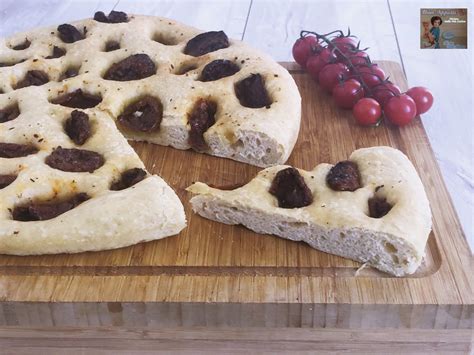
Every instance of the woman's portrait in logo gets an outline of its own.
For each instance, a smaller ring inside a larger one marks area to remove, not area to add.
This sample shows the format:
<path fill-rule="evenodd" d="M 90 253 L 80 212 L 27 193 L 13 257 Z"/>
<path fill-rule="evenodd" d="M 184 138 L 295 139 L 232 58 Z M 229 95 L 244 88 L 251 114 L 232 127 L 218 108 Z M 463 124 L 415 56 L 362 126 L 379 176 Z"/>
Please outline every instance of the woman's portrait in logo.
<path fill-rule="evenodd" d="M 420 18 L 421 26 L 421 37 L 420 48 L 425 49 L 439 49 L 444 48 L 453 49 L 460 49 L 467 48 L 467 9 L 421 9 L 421 14 Z"/>

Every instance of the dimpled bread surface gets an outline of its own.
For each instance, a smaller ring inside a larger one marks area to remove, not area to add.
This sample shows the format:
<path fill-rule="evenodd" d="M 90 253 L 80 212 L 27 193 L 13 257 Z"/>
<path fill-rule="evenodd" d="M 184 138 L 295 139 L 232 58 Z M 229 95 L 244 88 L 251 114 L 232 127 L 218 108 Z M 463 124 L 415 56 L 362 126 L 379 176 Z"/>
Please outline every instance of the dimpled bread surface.
<path fill-rule="evenodd" d="M 184 54 L 184 48 L 189 40 L 202 32 L 196 29 L 165 18 L 146 16 L 130 15 L 127 23 L 108 24 L 89 19 L 70 23 L 82 32 L 86 28 L 86 38 L 71 44 L 62 42 L 55 27 L 43 28 L 15 35 L 0 44 L 0 62 L 16 62 L 27 59 L 22 63 L 0 69 L 0 89 L 9 95 L 20 95 L 12 90 L 29 70 L 42 70 L 48 73 L 51 81 L 40 88 L 50 99 L 62 92 L 70 92 L 80 88 L 94 94 L 100 94 L 103 98 L 97 109 L 107 113 L 116 120 L 127 105 L 145 95 L 157 97 L 163 105 L 163 117 L 159 131 L 150 133 L 124 130 L 124 134 L 130 139 L 172 146 L 179 149 L 190 149 L 188 116 L 194 105 L 201 98 L 212 100 L 217 103 L 216 122 L 203 135 L 209 147 L 206 153 L 236 160 L 263 167 L 284 163 L 290 155 L 298 135 L 301 116 L 301 99 L 295 83 L 289 72 L 268 56 L 237 40 L 229 39 L 230 46 L 196 57 Z M 104 74 L 114 64 L 131 55 L 146 53 L 157 66 L 156 74 L 143 79 L 124 82 L 103 79 Z M 233 87 L 236 83 L 253 74 L 260 74 L 264 80 L 266 89 L 271 101 L 271 105 L 259 108 L 242 107 Z M 241 69 L 233 75 L 215 81 L 205 82 L 199 80 L 200 74 L 205 65 L 216 59 L 227 59 L 238 65 Z M 79 76 L 58 82 L 67 68 L 79 68 Z M 65 56 L 55 59 L 43 59 L 52 54 L 53 46 L 64 48 L 67 52 Z M 9 48 L 16 44 L 21 43 L 27 38 L 32 43 L 26 50 L 18 51 Z M 105 47 L 108 41 L 120 42 L 120 49 L 105 53 Z M 43 96 L 36 105 L 48 105 Z M 183 74 L 178 74 L 190 68 L 195 68 Z"/>

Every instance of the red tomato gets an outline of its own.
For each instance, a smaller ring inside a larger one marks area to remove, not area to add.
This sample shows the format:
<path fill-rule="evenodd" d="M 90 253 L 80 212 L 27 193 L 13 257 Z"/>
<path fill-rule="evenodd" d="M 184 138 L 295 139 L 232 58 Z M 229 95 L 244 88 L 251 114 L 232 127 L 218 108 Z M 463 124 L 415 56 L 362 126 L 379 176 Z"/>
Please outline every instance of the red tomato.
<path fill-rule="evenodd" d="M 332 93 L 335 101 L 338 106 L 345 109 L 352 109 L 357 101 L 364 97 L 364 90 L 359 81 L 355 79 L 349 79 L 335 86 Z"/>
<path fill-rule="evenodd" d="M 349 56 L 349 60 L 351 63 L 351 64 L 355 66 L 360 65 L 367 65 L 369 57 L 367 53 L 363 51 L 360 51 L 358 52 Z"/>
<path fill-rule="evenodd" d="M 339 46 L 340 45 L 351 46 L 356 47 L 358 42 L 357 38 L 356 37 L 346 36 L 340 36 L 336 37 L 331 40 L 331 44 Z"/>
<path fill-rule="evenodd" d="M 390 82 L 385 82 L 387 83 L 380 84 L 372 88 L 372 94 L 374 99 L 379 102 L 379 103 L 383 108 L 388 99 L 397 95 L 401 94 L 399 87 L 394 84 Z"/>
<path fill-rule="evenodd" d="M 406 125 L 412 121 L 417 114 L 415 101 L 409 96 L 405 94 L 401 94 L 401 95 L 390 98 L 386 103 L 384 107 L 384 113 L 388 120 L 394 124 L 400 126 Z"/>
<path fill-rule="evenodd" d="M 320 45 L 316 37 L 314 36 L 308 36 L 301 38 L 297 39 L 293 46 L 292 50 L 293 56 L 296 62 L 304 68 L 308 59 L 311 55 Z"/>
<path fill-rule="evenodd" d="M 328 64 L 321 69 L 318 76 L 319 83 L 324 90 L 329 93 L 332 93 L 333 88 L 349 74 L 349 69 L 345 64 L 341 63 L 331 63 L 333 64 Z"/>
<path fill-rule="evenodd" d="M 329 49 L 325 48 L 318 53 L 311 56 L 308 60 L 306 64 L 306 68 L 307 72 L 311 75 L 314 80 L 318 81 L 318 77 L 319 73 L 324 66 L 328 64 L 336 61 L 336 57 Z"/>
<path fill-rule="evenodd" d="M 338 58 L 338 59 L 343 60 L 345 54 L 345 56 L 350 55 L 350 53 L 355 51 L 357 48 L 357 40 L 353 37 L 340 36 L 331 40 L 331 41 L 328 47 L 331 49 L 336 48 L 339 50 L 338 52 L 336 49 L 335 53 Z M 339 52 L 340 50 L 342 54 Z"/>
<path fill-rule="evenodd" d="M 433 103 L 434 99 L 432 94 L 427 88 L 423 87 L 414 87 L 409 89 L 406 93 L 408 95 L 415 101 L 417 114 L 422 114 L 428 111 L 431 107 Z"/>
<path fill-rule="evenodd" d="M 379 121 L 382 113 L 380 105 L 378 102 L 371 98 L 363 98 L 357 102 L 353 108 L 353 114 L 357 123 L 367 126 L 376 125 Z"/>
<path fill-rule="evenodd" d="M 385 74 L 383 70 L 375 64 L 369 65 L 362 65 L 356 66 L 352 73 L 356 74 L 360 74 L 361 78 L 368 87 L 372 87 L 382 83 L 385 78 Z"/>

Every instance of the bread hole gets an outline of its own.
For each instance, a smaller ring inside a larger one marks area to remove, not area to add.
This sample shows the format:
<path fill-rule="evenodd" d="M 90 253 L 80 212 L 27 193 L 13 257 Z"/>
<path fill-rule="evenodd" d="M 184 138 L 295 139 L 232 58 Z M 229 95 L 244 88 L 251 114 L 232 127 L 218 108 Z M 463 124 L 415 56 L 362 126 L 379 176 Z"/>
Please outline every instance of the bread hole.
<path fill-rule="evenodd" d="M 392 260 L 394 264 L 399 264 L 399 259 L 397 255 L 393 254 L 391 254 Z"/>
<path fill-rule="evenodd" d="M 153 35 L 152 40 L 161 44 L 168 46 L 177 45 L 179 42 L 177 38 L 167 35 L 161 32 L 158 32 Z"/>
<path fill-rule="evenodd" d="M 143 53 L 131 55 L 123 59 L 118 62 L 113 63 L 107 70 L 103 76 L 104 80 L 121 81 L 130 81 L 143 79 L 151 76 L 155 74 L 157 69 L 156 65 L 153 61 L 147 54 Z"/>
<path fill-rule="evenodd" d="M 344 232 L 340 232 L 339 236 L 340 236 L 341 239 L 345 239 L 347 237 L 345 233 Z"/>
<path fill-rule="evenodd" d="M 39 70 L 29 70 L 22 79 L 18 82 L 14 88 L 15 89 L 19 89 L 31 86 L 41 86 L 49 82 L 49 78 L 48 74 L 43 71 Z"/>
<path fill-rule="evenodd" d="M 25 222 L 30 221 L 48 220 L 56 217 L 74 208 L 90 198 L 86 193 L 79 193 L 66 199 L 62 198 L 55 198 L 44 201 L 37 201 L 29 204 L 16 206 L 11 212 L 13 220 L 21 221 Z"/>
<path fill-rule="evenodd" d="M 398 252 L 398 249 L 391 243 L 388 242 L 384 244 L 384 247 L 385 251 L 391 254 Z"/>
<path fill-rule="evenodd" d="M 92 134 L 91 127 L 88 115 L 81 111 L 75 110 L 71 112 L 71 116 L 66 120 L 64 126 L 64 130 L 70 139 L 77 145 L 83 145 Z"/>
<path fill-rule="evenodd" d="M 0 174 L 0 190 L 8 186 L 16 180 L 17 176 L 18 175 L 10 174 Z"/>
<path fill-rule="evenodd" d="M 81 66 L 70 66 L 60 75 L 59 80 L 60 81 L 62 81 L 76 76 L 79 75 L 80 67 Z"/>
<path fill-rule="evenodd" d="M 216 122 L 215 117 L 217 110 L 217 103 L 213 100 L 201 98 L 197 100 L 188 116 L 188 121 L 190 128 L 188 142 L 192 149 L 199 151 L 205 151 L 209 148 L 207 143 L 204 138 L 204 133 Z"/>
<path fill-rule="evenodd" d="M 105 15 L 103 11 L 99 11 L 95 13 L 93 18 L 94 20 L 99 22 L 112 24 L 128 22 L 129 21 L 128 16 L 126 13 L 112 10 L 109 14 L 110 15 Z"/>
<path fill-rule="evenodd" d="M 25 40 L 22 42 L 11 46 L 10 48 L 14 50 L 24 50 L 30 47 L 31 43 L 26 37 Z"/>
<path fill-rule="evenodd" d="M 127 129 L 138 132 L 147 132 L 158 131 L 163 117 L 163 107 L 161 101 L 155 97 L 147 95 L 142 97 L 128 105 L 118 117 L 117 120 L 118 124 Z"/>
<path fill-rule="evenodd" d="M 267 154 L 271 153 L 271 148 L 267 148 L 266 151 Z"/>
<path fill-rule="evenodd" d="M 256 140 L 256 144 L 259 148 L 262 144 L 261 140 L 257 138 Z"/>
<path fill-rule="evenodd" d="M 87 172 L 91 173 L 104 165 L 106 159 L 100 154 L 93 151 L 73 148 L 71 149 L 66 149 L 59 146 L 53 150 L 53 152 L 45 158 L 45 163 L 52 168 L 63 171 L 70 172 Z"/>
<path fill-rule="evenodd" d="M 53 49 L 52 54 L 44 58 L 46 59 L 50 59 L 59 58 L 65 55 L 66 54 L 66 50 L 63 48 L 56 46 L 54 46 Z"/>
<path fill-rule="evenodd" d="M 231 76 L 240 71 L 240 67 L 232 61 L 223 59 L 219 59 L 211 62 L 206 65 L 201 72 L 199 80 L 205 82 L 215 81 L 223 78 Z"/>
<path fill-rule="evenodd" d="M 75 90 L 75 91 L 62 95 L 50 100 L 51 103 L 56 104 L 67 107 L 74 108 L 79 108 L 83 109 L 90 108 L 97 106 L 102 100 L 101 94 L 93 94 L 84 92 L 80 89 Z"/>
<path fill-rule="evenodd" d="M 313 196 L 311 191 L 306 184 L 304 179 L 301 175 L 298 170 L 292 167 L 288 167 L 279 171 L 275 176 L 272 181 L 270 188 L 268 192 L 277 198 L 278 202 L 278 207 L 283 208 L 301 208 L 310 205 L 313 201 Z"/>
<path fill-rule="evenodd" d="M 20 110 L 17 102 L 14 103 L 9 105 L 5 107 L 0 109 L 0 123 L 11 121 L 17 118 L 20 114 Z"/>
<path fill-rule="evenodd" d="M 198 68 L 199 67 L 195 64 L 190 63 L 186 63 L 181 65 L 175 70 L 174 74 L 179 75 L 183 75 L 189 72 Z"/>
<path fill-rule="evenodd" d="M 105 52 L 111 52 L 117 50 L 121 48 L 120 42 L 114 40 L 110 40 L 106 42 L 104 47 L 103 50 Z"/>
<path fill-rule="evenodd" d="M 371 198 L 368 201 L 369 212 L 369 216 L 373 218 L 381 218 L 389 213 L 393 206 L 385 200 L 387 199 L 383 197 L 381 197 L 376 196 Z"/>
<path fill-rule="evenodd" d="M 0 158 L 13 158 L 24 157 L 38 152 L 38 148 L 32 144 L 26 144 L 6 143 L 0 143 Z"/>
<path fill-rule="evenodd" d="M 229 47 L 229 43 L 227 35 L 222 31 L 211 31 L 209 32 L 201 33 L 189 40 L 183 50 L 183 53 L 191 56 L 198 57 L 206 54 L 212 52 Z"/>
<path fill-rule="evenodd" d="M 272 102 L 269 96 L 265 86 L 265 81 L 263 77 L 259 74 L 252 74 L 244 79 L 238 82 L 234 85 L 235 93 L 241 105 L 245 107 L 252 108 L 260 108 L 265 107 L 269 108 Z"/>
<path fill-rule="evenodd" d="M 360 177 L 359 169 L 357 164 L 351 161 L 340 161 L 335 165 L 331 168 L 326 176 L 326 183 L 332 190 L 337 191 L 354 191 L 361 188 Z"/>
<path fill-rule="evenodd" d="M 147 175 L 146 171 L 140 168 L 133 168 L 125 171 L 121 173 L 120 179 L 116 181 L 111 184 L 110 189 L 116 191 L 123 190 L 132 186 L 143 180 Z"/>
<path fill-rule="evenodd" d="M 83 32 L 80 31 L 75 27 L 69 24 L 62 24 L 57 27 L 57 29 L 59 38 L 65 43 L 73 43 L 84 39 L 86 35 L 87 30 L 85 26 L 83 29 Z"/>

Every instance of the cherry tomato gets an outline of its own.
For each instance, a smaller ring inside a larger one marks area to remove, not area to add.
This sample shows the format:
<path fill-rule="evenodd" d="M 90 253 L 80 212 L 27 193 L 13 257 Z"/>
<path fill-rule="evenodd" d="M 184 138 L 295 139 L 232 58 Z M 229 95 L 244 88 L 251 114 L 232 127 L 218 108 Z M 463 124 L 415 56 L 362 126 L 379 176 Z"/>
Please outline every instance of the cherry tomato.
<path fill-rule="evenodd" d="M 364 97 L 364 90 L 360 82 L 355 79 L 349 79 L 345 81 L 336 85 L 333 90 L 332 94 L 337 105 L 338 106 L 345 109 L 352 109 L 355 104 L 359 100 Z"/>
<path fill-rule="evenodd" d="M 432 94 L 427 88 L 423 87 L 414 87 L 409 89 L 406 93 L 408 95 L 415 101 L 417 114 L 422 114 L 428 111 L 431 107 L 433 103 L 434 99 Z"/>
<path fill-rule="evenodd" d="M 376 125 L 380 119 L 382 113 L 380 104 L 375 100 L 371 98 L 362 98 L 354 105 L 353 110 L 353 114 L 357 123 L 367 126 Z"/>
<path fill-rule="evenodd" d="M 401 91 L 398 86 L 390 82 L 386 82 L 373 87 L 372 90 L 373 97 L 383 108 L 387 100 L 391 98 L 401 93 Z"/>
<path fill-rule="evenodd" d="M 356 69 L 361 76 L 361 78 L 367 86 L 372 87 L 382 83 L 385 78 L 385 74 L 383 70 L 375 64 L 371 64 L 369 65 L 362 65 L 356 66 Z M 355 70 L 354 73 L 356 73 Z"/>
<path fill-rule="evenodd" d="M 349 69 L 345 64 L 341 63 L 331 63 L 333 64 L 328 64 L 323 67 L 319 73 L 318 77 L 319 83 L 324 90 L 329 93 L 332 93 L 333 88 L 349 74 Z"/>
<path fill-rule="evenodd" d="M 394 124 L 400 126 L 406 125 L 412 121 L 417 114 L 415 101 L 409 96 L 405 94 L 400 94 L 402 95 L 395 96 L 389 99 L 386 103 L 384 107 L 384 113 L 388 120 Z"/>
<path fill-rule="evenodd" d="M 357 65 L 367 65 L 368 63 L 369 57 L 367 53 L 363 51 L 359 51 L 354 54 L 351 54 L 349 57 L 349 61 L 350 61 L 352 65 L 356 66 Z"/>
<path fill-rule="evenodd" d="M 324 48 L 318 53 L 311 56 L 308 60 L 306 64 L 306 68 L 307 72 L 311 75 L 314 80 L 318 81 L 318 77 L 319 73 L 324 66 L 328 64 L 336 61 L 336 56 L 328 48 Z"/>
<path fill-rule="evenodd" d="M 316 37 L 314 36 L 308 36 L 301 38 L 297 39 L 293 46 L 292 50 L 293 56 L 296 62 L 304 68 L 308 59 L 311 55 L 320 45 Z"/>
<path fill-rule="evenodd" d="M 356 37 L 348 36 L 339 36 L 337 37 L 336 37 L 331 40 L 331 44 L 339 46 L 340 45 L 351 46 L 356 47 L 358 42 Z"/>
<path fill-rule="evenodd" d="M 338 50 L 333 51 L 339 60 L 344 60 L 344 56 L 348 56 L 349 55 L 357 50 L 357 40 L 353 37 L 340 36 L 331 40 L 331 41 L 328 47 L 332 50 L 333 48 L 337 47 Z"/>

